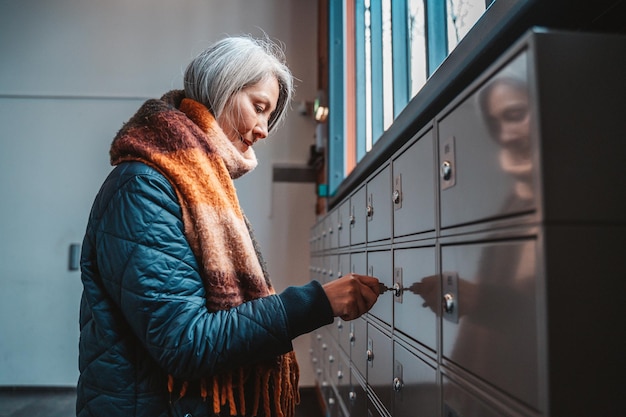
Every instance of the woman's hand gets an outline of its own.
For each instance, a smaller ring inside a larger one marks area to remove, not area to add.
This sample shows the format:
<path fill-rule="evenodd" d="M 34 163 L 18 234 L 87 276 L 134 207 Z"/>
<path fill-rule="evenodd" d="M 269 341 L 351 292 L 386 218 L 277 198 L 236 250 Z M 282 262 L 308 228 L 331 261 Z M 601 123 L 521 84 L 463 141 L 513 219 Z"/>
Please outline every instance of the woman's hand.
<path fill-rule="evenodd" d="M 355 274 L 352 273 L 323 285 L 323 286 L 332 308 L 334 316 L 338 316 L 345 320 L 352 320 L 357 318 L 371 309 L 378 297 L 379 293 L 379 280 L 374 277 Z"/>

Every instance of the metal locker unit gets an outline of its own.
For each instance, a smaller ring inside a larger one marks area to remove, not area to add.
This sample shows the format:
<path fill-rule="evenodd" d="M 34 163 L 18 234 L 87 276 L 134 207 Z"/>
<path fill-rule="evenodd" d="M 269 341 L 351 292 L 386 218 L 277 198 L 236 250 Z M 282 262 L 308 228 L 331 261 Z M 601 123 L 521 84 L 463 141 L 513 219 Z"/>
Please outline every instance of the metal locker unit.
<path fill-rule="evenodd" d="M 337 207 L 329 212 L 326 223 L 326 227 L 328 235 L 328 243 L 327 248 L 331 250 L 336 249 L 339 244 L 339 233 L 338 228 L 339 220 L 339 212 Z"/>
<path fill-rule="evenodd" d="M 350 369 L 350 364 L 349 357 L 344 354 L 344 353 L 339 352 L 338 359 L 336 377 L 335 385 L 337 389 L 337 393 L 341 403 L 347 408 L 350 401 L 350 393 L 352 390 L 350 383 L 351 378 Z"/>
<path fill-rule="evenodd" d="M 367 373 L 366 377 L 367 385 L 370 390 L 387 411 L 392 410 L 392 398 L 393 388 L 392 384 L 393 378 L 393 343 L 390 335 L 377 327 L 371 323 L 368 323 L 367 330 Z"/>
<path fill-rule="evenodd" d="M 442 230 L 456 226 L 475 224 L 489 220 L 509 218 L 515 215 L 537 212 L 537 175 L 533 167 L 537 166 L 537 146 L 532 111 L 533 93 L 530 87 L 528 70 L 529 60 L 528 53 L 523 51 L 473 93 L 461 96 L 462 102 L 450 106 L 450 111 L 445 109 L 438 123 L 439 147 L 439 162 L 441 179 L 440 208 Z"/>
<path fill-rule="evenodd" d="M 367 253 L 368 275 L 375 276 L 388 287 L 393 287 L 392 254 L 391 250 L 380 250 L 378 251 L 370 251 Z M 390 326 L 393 322 L 393 298 L 388 296 L 382 296 L 370 310 L 369 315 L 375 317 L 384 323 Z"/>
<path fill-rule="evenodd" d="M 390 165 L 387 165 L 368 180 L 366 188 L 367 196 L 366 214 L 367 218 L 367 242 L 369 243 L 389 239 L 391 235 L 392 224 L 391 211 L 392 202 L 390 189 L 391 183 Z"/>
<path fill-rule="evenodd" d="M 362 381 L 353 369 L 350 375 L 350 384 L 351 390 L 348 394 L 348 401 L 344 403 L 350 417 L 355 417 L 367 415 L 367 408 L 368 404 L 367 397 L 367 392 L 361 382 Z"/>
<path fill-rule="evenodd" d="M 352 321 L 352 331 L 350 339 L 351 341 L 351 361 L 359 372 L 365 377 L 367 368 L 367 324 L 364 316 L 360 318 Z M 351 272 L 365 275 L 367 272 L 367 260 L 365 252 L 351 253 Z"/>
<path fill-rule="evenodd" d="M 534 417 L 540 415 L 533 411 L 526 409 L 520 409 L 513 404 L 508 404 L 506 402 L 501 402 L 498 398 L 479 389 L 474 385 L 465 381 L 454 380 L 445 375 L 442 382 L 443 402 L 443 417 Z"/>
<path fill-rule="evenodd" d="M 618 36 L 533 30 L 517 42 L 394 153 L 371 170 L 337 206 L 337 231 L 346 206 L 351 239 L 337 237 L 337 247 L 314 244 L 328 227 L 322 217 L 312 230 L 312 276 L 337 278 L 340 271 L 374 275 L 396 290 L 380 295 L 378 304 L 365 316 L 350 322 L 339 321 L 327 329 L 343 362 L 331 363 L 319 342 L 311 350 L 323 368 L 319 381 L 336 387 L 342 415 L 397 417 L 420 415 L 439 417 L 499 416 L 557 417 L 562 416 L 620 415 L 623 392 L 625 338 L 620 294 L 626 292 L 624 249 L 626 245 L 626 200 L 623 196 L 626 154 L 625 89 L 622 76 L 626 73 L 626 38 Z M 340 366 L 342 375 L 350 374 L 349 388 L 336 375 Z"/>
<path fill-rule="evenodd" d="M 440 305 L 440 292 L 439 275 L 437 274 L 436 253 L 434 246 L 412 248 L 403 248 L 394 250 L 394 282 L 399 291 L 393 295 L 394 307 L 394 327 L 397 331 L 410 337 L 430 350 L 432 355 L 438 351 L 438 333 Z"/>
<path fill-rule="evenodd" d="M 350 204 L 349 199 L 338 206 L 337 211 L 337 225 L 338 243 L 338 247 L 343 248 L 350 245 Z"/>
<path fill-rule="evenodd" d="M 420 132 L 393 160 L 392 167 L 393 237 L 398 238 L 404 236 L 427 232 L 434 232 L 436 225 L 436 202 L 434 198 L 437 182 L 434 151 L 435 146 L 433 129 L 430 125 L 424 133 Z"/>
<path fill-rule="evenodd" d="M 459 240 L 453 244 L 441 244 L 442 291 L 444 300 L 442 328 L 442 353 L 444 365 L 451 363 L 487 382 L 534 409 L 543 409 L 541 398 L 545 389 L 544 360 L 539 349 L 539 341 L 543 339 L 543 328 L 538 316 L 541 312 L 543 279 L 542 272 L 538 267 L 541 262 L 536 234 L 537 230 L 532 229 L 523 233 L 489 236 L 470 235 L 472 241 L 466 243 Z"/>
<path fill-rule="evenodd" d="M 425 357 L 416 350 L 406 347 L 398 341 L 395 341 L 393 347 L 393 357 L 394 361 L 392 386 L 393 392 L 393 415 L 400 416 L 422 415 L 427 416 L 435 416 L 440 415 L 440 406 L 441 390 L 438 382 L 436 364 L 433 359 Z"/>
<path fill-rule="evenodd" d="M 366 225 L 367 217 L 366 188 L 364 184 L 360 189 L 355 192 L 350 198 L 350 245 L 353 246 L 366 243 Z"/>
<path fill-rule="evenodd" d="M 339 269 L 339 255 L 335 254 L 330 254 L 325 257 L 326 259 L 327 274 L 326 275 L 326 282 L 329 282 L 337 278 L 337 272 Z"/>
<path fill-rule="evenodd" d="M 368 351 L 367 326 L 367 322 L 365 318 L 361 317 L 351 322 L 352 326 L 351 345 L 351 357 L 350 355 L 351 362 L 357 372 L 365 379 L 367 375 L 368 358 L 367 349 Z"/>

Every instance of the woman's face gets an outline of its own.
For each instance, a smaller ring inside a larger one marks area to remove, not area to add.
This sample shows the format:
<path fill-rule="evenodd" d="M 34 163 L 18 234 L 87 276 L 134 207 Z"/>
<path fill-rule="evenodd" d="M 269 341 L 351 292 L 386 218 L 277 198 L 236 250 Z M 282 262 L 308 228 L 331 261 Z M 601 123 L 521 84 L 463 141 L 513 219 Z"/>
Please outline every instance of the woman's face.
<path fill-rule="evenodd" d="M 276 77 L 268 77 L 255 84 L 247 87 L 235 94 L 228 102 L 224 110 L 217 120 L 220 126 L 228 138 L 241 153 L 246 152 L 250 146 L 260 139 L 265 139 L 268 135 L 268 126 L 270 117 L 276 108 L 279 96 L 279 86 Z"/>
<path fill-rule="evenodd" d="M 528 141 L 530 129 L 530 114 L 528 93 L 524 90 L 515 86 L 504 83 L 499 83 L 493 86 L 486 104 L 488 114 L 487 116 L 496 140 L 505 146 L 516 143 Z"/>
<path fill-rule="evenodd" d="M 498 83 L 492 87 L 486 103 L 487 118 L 492 133 L 501 147 L 500 162 L 504 170 L 514 175 L 520 179 L 526 178 L 530 174 L 532 166 L 531 160 L 530 121 L 530 108 L 528 92 L 524 89 L 507 83 Z"/>

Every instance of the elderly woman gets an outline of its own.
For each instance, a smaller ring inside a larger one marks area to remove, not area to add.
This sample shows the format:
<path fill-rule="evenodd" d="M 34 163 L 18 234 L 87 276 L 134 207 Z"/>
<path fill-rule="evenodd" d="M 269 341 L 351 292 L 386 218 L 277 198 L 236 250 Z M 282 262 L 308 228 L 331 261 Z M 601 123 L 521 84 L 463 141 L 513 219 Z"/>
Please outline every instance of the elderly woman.
<path fill-rule="evenodd" d="M 298 399 L 298 366 L 292 350 L 292 338 L 332 322 L 334 315 L 350 321 L 368 311 L 378 298 L 378 279 L 353 274 L 324 285 L 314 282 L 275 294 L 251 229 L 239 205 L 232 181 L 253 169 L 258 164 L 252 147 L 283 120 L 292 95 L 292 77 L 280 49 L 270 41 L 241 37 L 224 38 L 195 58 L 185 72 L 184 91 L 171 91 L 158 100 L 148 100 L 117 134 L 109 151 L 114 168 L 95 199 L 84 238 L 81 262 L 83 290 L 80 317 L 80 347 L 77 416 L 293 416 Z"/>

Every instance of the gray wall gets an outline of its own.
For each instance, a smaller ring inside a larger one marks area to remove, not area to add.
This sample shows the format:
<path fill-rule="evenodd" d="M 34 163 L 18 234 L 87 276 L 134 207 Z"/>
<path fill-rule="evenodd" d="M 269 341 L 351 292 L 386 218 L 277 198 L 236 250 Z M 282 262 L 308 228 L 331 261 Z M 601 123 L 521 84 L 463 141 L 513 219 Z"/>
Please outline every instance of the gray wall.
<path fill-rule="evenodd" d="M 285 43 L 288 62 L 298 80 L 296 101 L 314 99 L 316 89 L 317 1 L 304 0 L 188 0 L 182 1 L 160 0 L 24 0 L 19 2 L 0 0 L 0 386 L 73 386 L 77 378 L 78 307 L 81 290 L 80 273 L 68 270 L 69 244 L 81 243 L 91 203 L 103 179 L 109 173 L 108 150 L 113 135 L 146 98 L 157 97 L 171 88 L 181 88 L 181 74 L 189 59 L 219 37 L 244 33 L 260 36 L 262 30 Z M 269 140 L 258 146 L 259 168 L 236 182 L 242 206 L 255 227 L 277 289 L 308 282 L 308 231 L 315 218 L 315 192 L 313 184 L 271 183 L 271 168 L 274 163 L 305 164 L 315 131 L 312 121 L 298 114 L 296 104 L 286 123 Z M 296 339 L 295 343 L 302 370 L 301 385 L 312 385 L 314 381 L 308 355 L 309 335 Z"/>

